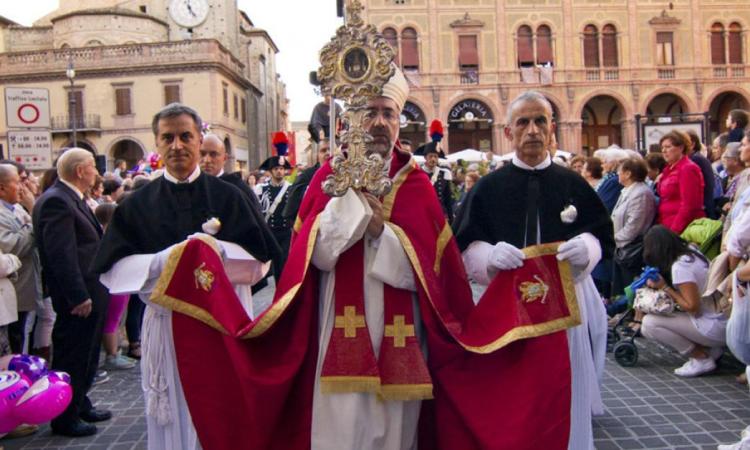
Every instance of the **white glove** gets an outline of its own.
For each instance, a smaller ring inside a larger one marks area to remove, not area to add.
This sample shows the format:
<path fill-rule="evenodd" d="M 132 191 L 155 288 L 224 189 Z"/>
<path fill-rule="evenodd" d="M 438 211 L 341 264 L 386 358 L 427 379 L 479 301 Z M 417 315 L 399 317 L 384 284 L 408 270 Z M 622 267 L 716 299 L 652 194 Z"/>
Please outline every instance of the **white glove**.
<path fill-rule="evenodd" d="M 523 266 L 523 261 L 525 257 L 524 253 L 516 247 L 506 242 L 498 242 L 491 251 L 488 257 L 488 266 L 501 270 L 509 270 L 518 268 Z"/>
<path fill-rule="evenodd" d="M 583 238 L 577 236 L 567 241 L 559 246 L 556 258 L 561 261 L 566 260 L 573 266 L 577 268 L 585 268 L 589 262 L 589 251 Z"/>

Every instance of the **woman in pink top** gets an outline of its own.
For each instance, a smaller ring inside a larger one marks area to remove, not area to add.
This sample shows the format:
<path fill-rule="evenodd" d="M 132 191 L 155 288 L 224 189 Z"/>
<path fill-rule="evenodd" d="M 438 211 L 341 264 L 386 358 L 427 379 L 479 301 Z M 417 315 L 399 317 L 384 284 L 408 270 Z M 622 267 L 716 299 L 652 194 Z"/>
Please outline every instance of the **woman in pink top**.
<path fill-rule="evenodd" d="M 667 164 L 660 177 L 657 192 L 660 197 L 657 222 L 679 235 L 693 220 L 706 216 L 703 207 L 703 191 L 704 181 L 699 167 L 686 156 L 685 151 L 689 138 L 683 131 L 673 130 L 662 137 L 660 141 L 662 152 Z"/>

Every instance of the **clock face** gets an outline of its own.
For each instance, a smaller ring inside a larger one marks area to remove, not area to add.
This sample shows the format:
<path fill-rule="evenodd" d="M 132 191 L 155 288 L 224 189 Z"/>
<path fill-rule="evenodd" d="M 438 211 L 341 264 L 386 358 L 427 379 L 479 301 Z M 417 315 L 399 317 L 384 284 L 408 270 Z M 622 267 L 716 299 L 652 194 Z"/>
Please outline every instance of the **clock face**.
<path fill-rule="evenodd" d="M 209 9 L 208 0 L 171 0 L 169 7 L 169 12 L 173 20 L 179 25 L 186 28 L 190 28 L 195 27 L 204 22 L 208 15 Z"/>

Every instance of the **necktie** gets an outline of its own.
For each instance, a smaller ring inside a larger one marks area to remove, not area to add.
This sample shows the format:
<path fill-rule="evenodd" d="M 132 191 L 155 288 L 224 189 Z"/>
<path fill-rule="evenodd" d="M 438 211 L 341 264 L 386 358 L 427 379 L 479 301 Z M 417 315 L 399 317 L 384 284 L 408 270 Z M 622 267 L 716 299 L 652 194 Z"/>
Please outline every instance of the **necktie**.
<path fill-rule="evenodd" d="M 540 188 L 539 175 L 536 171 L 532 171 L 528 179 L 527 186 L 526 222 L 525 246 L 536 245 L 538 241 L 537 231 L 538 227 L 538 203 Z"/>

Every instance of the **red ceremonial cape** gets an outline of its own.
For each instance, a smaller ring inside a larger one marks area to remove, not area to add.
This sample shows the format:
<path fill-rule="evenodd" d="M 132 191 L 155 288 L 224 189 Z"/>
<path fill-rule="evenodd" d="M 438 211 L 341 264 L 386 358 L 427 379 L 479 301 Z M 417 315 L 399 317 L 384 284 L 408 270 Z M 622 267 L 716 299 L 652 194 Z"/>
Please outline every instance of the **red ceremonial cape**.
<path fill-rule="evenodd" d="M 200 240 L 191 240 L 178 245 L 171 255 L 151 298 L 154 302 L 172 310 L 172 331 L 180 380 L 201 447 L 208 450 L 309 449 L 313 385 L 317 352 L 317 309 L 314 304 L 302 302 L 286 303 L 287 314 L 281 315 L 278 306 L 250 321 L 225 274 L 219 252 Z M 318 292 L 314 279 L 304 286 L 303 291 Z M 206 279 L 212 279 L 211 285 L 205 290 Z"/>
<path fill-rule="evenodd" d="M 480 449 L 567 448 L 570 418 L 570 364 L 565 329 L 580 323 L 568 263 L 558 263 L 554 257 L 555 245 L 529 249 L 531 259 L 541 256 L 535 263 L 529 262 L 520 270 L 501 272 L 475 308 L 459 250 L 428 178 L 408 154 L 395 149 L 389 176 L 395 181 L 392 190 L 383 200 L 384 217 L 398 236 L 411 262 L 417 281 L 421 315 L 427 335 L 429 368 L 434 388 L 434 401 L 424 401 L 419 446 L 424 449 Z M 551 295 L 548 304 L 552 304 L 554 296 L 559 306 L 541 314 L 521 314 L 526 308 L 515 309 L 515 315 L 510 314 L 519 297 L 514 291 L 517 282 L 534 281 L 533 275 L 548 266 L 561 269 L 557 276 L 557 296 Z M 315 241 L 310 232 L 330 198 L 321 191 L 320 185 L 333 170 L 327 163 L 316 174 L 301 206 L 292 241 L 292 249 L 309 247 Z M 282 279 L 284 290 L 309 278 L 286 269 Z M 318 273 L 313 266 L 308 271 Z M 277 290 L 277 297 L 285 292 Z"/>
<path fill-rule="evenodd" d="M 404 247 L 417 279 L 417 293 L 428 346 L 428 362 L 435 400 L 423 402 L 420 439 L 422 449 L 479 449 L 566 448 L 569 434 L 570 394 L 570 369 L 565 329 L 579 323 L 578 312 L 570 290 L 569 267 L 554 260 L 554 246 L 528 249 L 529 261 L 519 270 L 501 272 L 475 308 L 459 250 L 427 176 L 417 167 L 410 155 L 395 149 L 390 172 L 394 188 L 382 199 L 384 216 Z M 200 292 L 200 270 L 209 270 L 217 280 L 225 279 L 220 262 L 202 254 L 189 256 L 199 245 L 188 244 L 173 252 L 151 300 L 173 310 L 173 334 L 180 378 L 202 447 L 208 449 L 305 449 L 310 447 L 312 396 L 318 347 L 318 271 L 310 262 L 318 233 L 319 215 L 331 198 L 323 193 L 320 185 L 333 170 L 327 163 L 316 172 L 300 208 L 285 269 L 277 285 L 272 306 L 250 322 L 226 279 L 206 294 Z"/>

